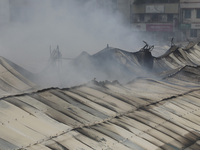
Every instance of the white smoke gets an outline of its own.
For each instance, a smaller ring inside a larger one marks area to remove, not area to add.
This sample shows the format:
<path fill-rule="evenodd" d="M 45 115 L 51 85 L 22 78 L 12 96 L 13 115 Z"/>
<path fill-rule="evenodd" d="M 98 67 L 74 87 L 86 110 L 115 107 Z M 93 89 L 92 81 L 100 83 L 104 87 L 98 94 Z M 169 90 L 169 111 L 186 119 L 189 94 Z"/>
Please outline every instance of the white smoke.
<path fill-rule="evenodd" d="M 64 57 L 75 57 L 83 51 L 87 51 L 88 53 L 93 54 L 104 48 L 108 44 L 111 46 L 128 50 L 132 50 L 136 47 L 137 43 L 141 43 L 141 38 L 136 43 L 136 36 L 130 30 L 130 28 L 123 23 L 122 15 L 117 11 L 107 8 L 105 9 L 97 5 L 98 1 L 92 0 L 25 0 L 19 0 L 17 1 L 11 0 L 12 4 L 10 7 L 12 13 L 11 16 L 11 22 L 5 26 L 1 26 L 0 31 L 0 55 L 5 57 L 32 71 L 38 71 L 42 69 L 48 61 L 49 55 L 49 47 L 51 44 L 53 48 L 58 44 Z"/>

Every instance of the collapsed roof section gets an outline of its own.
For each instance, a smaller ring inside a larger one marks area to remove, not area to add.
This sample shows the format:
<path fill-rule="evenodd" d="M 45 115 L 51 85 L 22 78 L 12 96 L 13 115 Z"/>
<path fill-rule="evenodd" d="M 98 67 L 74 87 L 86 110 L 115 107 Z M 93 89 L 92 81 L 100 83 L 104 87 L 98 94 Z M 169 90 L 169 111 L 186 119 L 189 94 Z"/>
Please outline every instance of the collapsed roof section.
<path fill-rule="evenodd" d="M 170 48 L 165 54 L 159 57 L 155 58 L 154 65 L 154 70 L 158 72 L 159 72 L 163 70 L 165 71 L 175 69 L 186 66 L 199 66 L 200 64 L 199 57 L 200 59 L 200 48 L 199 43 L 193 44 L 195 43 L 190 43 L 184 48 L 182 48 L 175 45 Z"/>
<path fill-rule="evenodd" d="M 127 82 L 137 77 L 155 77 L 166 78 L 178 73 L 183 67 L 188 66 L 195 67 L 200 65 L 200 60 L 199 62 L 200 54 L 200 47 L 198 42 L 194 43 L 190 43 L 185 47 L 180 47 L 173 44 L 170 48 L 166 53 L 159 57 L 154 57 L 151 53 L 153 46 L 149 46 L 147 43 L 143 48 L 136 52 L 129 52 L 120 49 L 107 46 L 106 48 L 93 55 L 89 55 L 89 54 L 85 52 L 81 53 L 81 55 L 76 58 L 72 60 L 68 61 L 68 66 L 63 63 L 61 68 L 56 70 L 62 70 L 60 74 L 61 78 L 63 75 L 62 83 L 68 83 L 69 81 L 85 79 L 84 81 L 89 81 L 94 78 L 96 78 L 99 80 L 117 80 L 121 82 Z M 46 76 L 47 74 L 54 74 L 56 69 L 50 69 L 50 73 L 48 71 L 44 73 L 44 82 L 46 77 L 48 82 L 50 81 Z M 71 78 L 73 75 L 73 79 Z"/>

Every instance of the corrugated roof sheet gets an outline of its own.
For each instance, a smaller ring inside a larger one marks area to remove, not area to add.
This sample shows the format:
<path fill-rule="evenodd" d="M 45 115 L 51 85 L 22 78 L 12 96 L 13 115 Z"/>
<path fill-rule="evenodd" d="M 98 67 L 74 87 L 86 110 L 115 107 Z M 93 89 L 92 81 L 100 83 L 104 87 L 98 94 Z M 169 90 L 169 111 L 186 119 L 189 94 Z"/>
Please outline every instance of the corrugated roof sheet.
<path fill-rule="evenodd" d="M 29 80 L 25 77 L 19 72 L 11 65 L 8 62 L 5 58 L 1 57 L 0 58 L 0 97 L 8 95 L 15 94 L 19 93 L 28 92 L 32 90 L 33 90 L 36 85 Z"/>
<path fill-rule="evenodd" d="M 200 87 L 185 87 L 169 84 L 164 82 L 147 79 L 139 79 L 126 85 L 122 85 L 115 83 L 104 83 L 103 86 L 98 83 L 93 83 L 68 89 L 48 89 L 33 93 L 19 95 L 1 99 L 0 104 L 0 136 L 1 138 L 0 143 L 7 149 L 63 149 L 138 149 L 171 149 L 175 148 L 180 149 L 185 148 L 198 142 L 200 135 L 200 118 L 199 114 L 200 108 L 200 100 L 199 102 L 200 91 Z"/>
<path fill-rule="evenodd" d="M 194 149 L 200 149 L 200 87 L 197 81 L 190 82 L 190 77 L 186 77 L 189 75 L 199 76 L 197 64 L 199 60 L 196 57 L 200 58 L 200 47 L 196 46 L 184 51 L 184 56 L 179 55 L 183 60 L 171 53 L 165 57 L 159 58 L 157 60 L 161 68 L 175 69 L 176 71 L 165 76 L 164 80 L 156 79 L 138 78 L 126 84 L 121 84 L 117 82 L 102 82 L 92 81 L 89 83 L 71 88 L 51 88 L 37 91 L 33 91 L 35 85 L 29 81 L 2 59 L 3 62 L 0 67 L 0 75 L 1 83 L 0 116 L 0 149 L 5 150 L 13 149 L 39 150 L 37 149 L 48 150 L 55 150 L 76 149 L 78 150 L 103 149 L 107 150 L 112 149 L 128 150 L 133 149 L 142 150 L 147 149 L 151 150 L 158 149 L 183 149 L 187 150 Z M 183 67 L 189 63 L 193 66 Z"/>

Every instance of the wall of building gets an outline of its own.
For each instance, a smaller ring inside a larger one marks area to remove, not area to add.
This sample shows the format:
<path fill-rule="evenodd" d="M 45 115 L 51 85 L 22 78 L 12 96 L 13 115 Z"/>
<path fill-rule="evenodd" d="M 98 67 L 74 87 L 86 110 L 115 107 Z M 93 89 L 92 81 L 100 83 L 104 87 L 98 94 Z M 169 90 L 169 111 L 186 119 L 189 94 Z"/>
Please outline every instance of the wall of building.
<path fill-rule="evenodd" d="M 160 12 L 156 12 L 159 13 L 179 13 L 179 4 L 177 3 L 174 4 L 174 3 L 170 4 L 146 4 L 136 5 L 132 5 L 132 13 L 157 13 L 155 12 L 157 8 L 159 9 L 160 7 Z M 149 7 L 149 12 L 147 12 L 147 10 Z M 150 12 L 151 11 L 153 12 Z"/>
<path fill-rule="evenodd" d="M 183 31 L 188 38 L 195 38 L 200 37 L 200 17 L 197 16 L 197 11 L 200 11 L 200 1 L 198 0 L 180 0 L 180 16 L 181 14 L 180 21 L 180 30 Z M 191 15 L 186 15 L 189 14 Z M 191 13 L 188 13 L 189 12 Z"/>
<path fill-rule="evenodd" d="M 200 1 L 196 2 L 180 2 L 180 8 L 183 8 L 181 9 L 186 8 L 193 8 L 191 9 L 196 8 L 200 8 Z"/>
<path fill-rule="evenodd" d="M 130 23 L 131 13 L 130 15 L 131 9 L 131 4 L 132 0 L 117 0 L 117 3 L 118 11 L 123 15 L 125 22 Z"/>
<path fill-rule="evenodd" d="M 152 40 L 163 40 L 161 39 L 169 40 L 169 38 L 173 37 L 177 31 L 178 22 L 179 16 L 179 3 L 162 3 L 149 2 L 145 3 L 139 4 L 134 3 L 133 2 L 131 11 L 132 17 L 132 21 L 133 31 L 142 32 L 148 33 L 152 38 Z"/>
<path fill-rule="evenodd" d="M 190 18 L 186 18 L 184 17 L 186 12 L 185 13 L 185 9 L 182 10 L 183 14 L 182 12 L 183 16 L 183 23 L 200 23 L 200 18 L 197 17 L 197 9 L 191 9 L 191 17 Z M 200 11 L 200 8 L 199 9 Z"/>
<path fill-rule="evenodd" d="M 178 15 L 179 11 L 179 4 L 178 3 L 175 3 L 171 4 L 165 4 L 165 13 L 177 13 Z"/>
<path fill-rule="evenodd" d="M 199 2 L 199 0 L 180 0 L 180 3 L 188 3 L 195 2 Z"/>
<path fill-rule="evenodd" d="M 0 0 L 0 25 L 3 25 L 9 23 L 10 19 L 10 12 L 9 1 L 7 0 Z"/>

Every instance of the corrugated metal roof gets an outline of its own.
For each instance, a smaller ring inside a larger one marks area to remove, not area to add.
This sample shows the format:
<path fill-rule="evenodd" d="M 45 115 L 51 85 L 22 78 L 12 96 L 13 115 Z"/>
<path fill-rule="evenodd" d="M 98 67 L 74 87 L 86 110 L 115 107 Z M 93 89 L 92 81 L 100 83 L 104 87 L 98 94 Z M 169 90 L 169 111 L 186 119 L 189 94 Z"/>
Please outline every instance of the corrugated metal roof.
<path fill-rule="evenodd" d="M 168 52 L 164 55 L 155 59 L 154 66 L 155 71 L 159 71 L 160 72 L 161 70 L 165 71 L 167 70 L 176 69 L 180 67 L 189 66 L 199 66 L 200 64 L 200 59 L 199 61 L 200 55 L 200 47 L 198 44 L 200 43 L 197 43 L 185 48 L 181 48 L 176 46 L 170 48 Z"/>
<path fill-rule="evenodd" d="M 0 58 L 0 97 L 8 95 L 20 93 L 29 92 L 32 90 L 33 90 L 36 85 L 29 80 L 19 72 L 11 65 L 9 63 L 5 58 L 1 57 Z"/>
<path fill-rule="evenodd" d="M 15 149 L 19 149 L 36 150 L 40 149 L 47 150 L 53 150 L 78 149 L 76 150 L 103 149 L 107 150 L 112 149 L 128 150 L 133 149 L 142 150 L 147 149 L 151 150 L 158 149 L 200 149 L 200 87 L 196 79 L 192 80 L 187 74 L 199 77 L 198 62 L 200 48 L 197 45 L 184 51 L 184 60 L 182 55 L 175 56 L 175 52 L 154 61 L 159 63 L 160 70 L 165 70 L 162 68 L 175 69 L 172 73 L 166 73 L 163 80 L 156 78 L 152 79 L 142 78 L 138 78 L 126 84 L 121 84 L 117 82 L 111 82 L 107 81 L 103 82 L 92 81 L 83 85 L 70 88 L 51 88 L 37 91 L 33 91 L 35 85 L 26 79 L 10 65 L 5 66 L 6 62 L 2 59 L 0 78 L 3 84 L 1 88 L 0 111 L 0 149 L 4 150 Z M 191 66 L 185 66 L 190 63 Z M 180 56 L 183 60 L 179 59 Z"/>
<path fill-rule="evenodd" d="M 1 139 L 0 142 L 4 149 L 63 149 L 140 149 L 171 149 L 175 148 L 180 149 L 185 148 L 196 143 L 197 145 L 200 137 L 200 118 L 199 114 L 200 108 L 200 100 L 199 102 L 200 91 L 200 87 L 185 87 L 169 84 L 164 82 L 147 79 L 139 79 L 126 85 L 122 85 L 115 83 L 104 83 L 103 86 L 94 82 L 89 84 L 68 89 L 47 89 L 35 93 L 19 95 L 1 99 L 0 104 L 0 135 Z"/>

